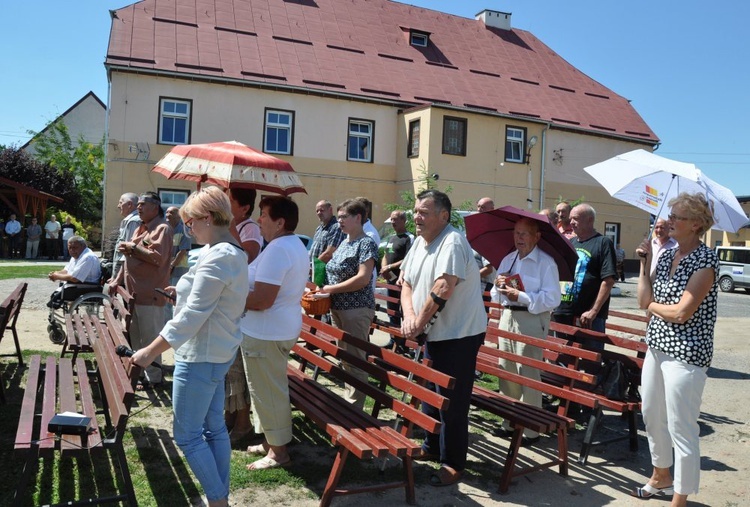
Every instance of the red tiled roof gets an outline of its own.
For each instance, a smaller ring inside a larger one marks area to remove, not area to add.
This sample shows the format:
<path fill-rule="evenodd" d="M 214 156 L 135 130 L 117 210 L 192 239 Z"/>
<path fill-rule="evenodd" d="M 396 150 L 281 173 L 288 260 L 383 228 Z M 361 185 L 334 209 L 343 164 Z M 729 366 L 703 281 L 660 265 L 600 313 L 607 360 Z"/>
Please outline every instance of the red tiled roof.
<path fill-rule="evenodd" d="M 625 98 L 620 96 L 573 67 L 532 34 L 515 28 L 509 31 L 485 27 L 482 22 L 386 0 L 145 0 L 115 11 L 106 63 L 110 67 L 125 67 L 236 80 L 355 95 L 408 104 L 442 103 L 540 119 L 561 126 L 632 138 L 655 144 L 659 139 Z M 419 48 L 409 45 L 409 28 L 431 34 L 428 48 Z"/>

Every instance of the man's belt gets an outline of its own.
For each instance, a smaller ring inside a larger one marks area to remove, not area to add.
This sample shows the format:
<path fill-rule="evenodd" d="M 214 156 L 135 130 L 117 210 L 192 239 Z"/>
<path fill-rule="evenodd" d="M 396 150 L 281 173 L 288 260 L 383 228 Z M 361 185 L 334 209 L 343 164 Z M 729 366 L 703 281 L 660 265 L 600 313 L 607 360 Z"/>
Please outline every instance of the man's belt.
<path fill-rule="evenodd" d="M 522 306 L 506 306 L 505 308 L 512 311 L 524 312 L 528 312 L 528 307 Z"/>

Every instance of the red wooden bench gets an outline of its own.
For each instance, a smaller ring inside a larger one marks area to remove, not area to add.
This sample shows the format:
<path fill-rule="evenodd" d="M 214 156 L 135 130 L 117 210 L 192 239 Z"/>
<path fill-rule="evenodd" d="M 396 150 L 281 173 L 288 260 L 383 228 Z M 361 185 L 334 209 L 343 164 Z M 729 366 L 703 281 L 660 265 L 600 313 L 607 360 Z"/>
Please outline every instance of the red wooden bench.
<path fill-rule="evenodd" d="M 427 380 L 443 387 L 452 387 L 454 379 L 421 364 L 370 343 L 355 338 L 334 327 L 305 316 L 301 340 L 291 351 L 300 366 L 289 365 L 287 370 L 292 404 L 326 433 L 337 448 L 337 454 L 320 501 L 320 506 L 329 506 L 334 496 L 404 488 L 407 503 L 415 503 L 413 458 L 421 454 L 421 445 L 409 438 L 413 424 L 429 432 L 439 432 L 440 422 L 420 412 L 418 405 L 423 401 L 439 408 L 446 407 L 449 400 L 422 386 Z M 403 470 L 403 481 L 369 484 L 363 486 L 342 488 L 339 483 L 346 462 L 351 454 L 362 460 L 391 456 L 401 461 Z M 356 409 L 328 386 L 304 372 L 308 366 L 316 368 L 323 377 L 339 382 L 349 382 L 376 402 L 372 414 Z M 343 360 L 367 372 L 378 384 L 360 382 L 342 369 L 339 362 Z M 337 343 L 342 341 L 361 348 L 370 356 L 370 360 L 362 360 L 338 347 Z M 395 419 L 380 418 L 382 408 L 390 409 L 404 423 L 396 430 Z M 408 401 L 402 401 L 404 392 Z"/>
<path fill-rule="evenodd" d="M 15 353 L 5 354 L 0 354 L 0 357 L 17 357 L 19 365 L 23 367 L 24 363 L 18 333 L 16 327 L 17 322 L 27 289 L 28 283 L 22 281 L 0 305 L 0 341 L 1 343 L 6 331 L 10 331 L 13 337 L 15 348 Z"/>
<path fill-rule="evenodd" d="M 96 367 L 93 373 L 87 371 L 87 363 L 81 358 L 31 357 L 14 446 L 16 454 L 24 460 L 24 469 L 17 484 L 13 505 L 28 505 L 32 503 L 27 487 L 40 459 L 54 459 L 58 456 L 80 459 L 108 452 L 117 464 L 124 491 L 110 496 L 102 496 L 107 492 L 97 491 L 98 497 L 77 502 L 73 499 L 61 499 L 60 505 L 125 502 L 135 507 L 137 502 L 123 447 L 123 439 L 134 395 L 134 387 L 140 373 L 140 367 L 130 367 L 126 359 L 116 355 L 116 346 L 127 342 L 109 306 L 104 311 L 112 325 L 97 321 L 91 324 L 96 327 L 96 337 L 91 344 L 96 360 Z M 48 432 L 48 423 L 55 414 L 67 411 L 76 412 L 92 418 L 90 431 L 85 435 L 57 434 Z M 85 473 L 90 467 L 77 466 L 78 473 Z"/>

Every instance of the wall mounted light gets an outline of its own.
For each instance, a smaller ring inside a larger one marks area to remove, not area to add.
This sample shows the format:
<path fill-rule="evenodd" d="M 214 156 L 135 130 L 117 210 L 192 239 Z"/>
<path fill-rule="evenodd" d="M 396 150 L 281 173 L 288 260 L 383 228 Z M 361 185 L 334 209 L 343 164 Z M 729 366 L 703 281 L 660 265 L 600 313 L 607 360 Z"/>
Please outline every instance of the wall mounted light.
<path fill-rule="evenodd" d="M 537 136 L 533 136 L 528 140 L 527 145 L 527 150 L 525 158 L 525 163 L 528 165 L 530 162 L 530 157 L 531 149 L 536 145 L 538 140 Z"/>

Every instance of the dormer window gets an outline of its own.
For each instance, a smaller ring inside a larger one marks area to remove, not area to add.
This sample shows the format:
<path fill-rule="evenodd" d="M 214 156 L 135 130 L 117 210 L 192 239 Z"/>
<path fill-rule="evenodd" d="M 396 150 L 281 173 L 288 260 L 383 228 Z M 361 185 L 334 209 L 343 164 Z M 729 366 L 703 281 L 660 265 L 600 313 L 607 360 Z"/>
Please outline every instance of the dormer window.
<path fill-rule="evenodd" d="M 417 47 L 427 47 L 429 42 L 429 33 L 424 32 L 411 29 L 410 32 L 410 45 Z"/>

